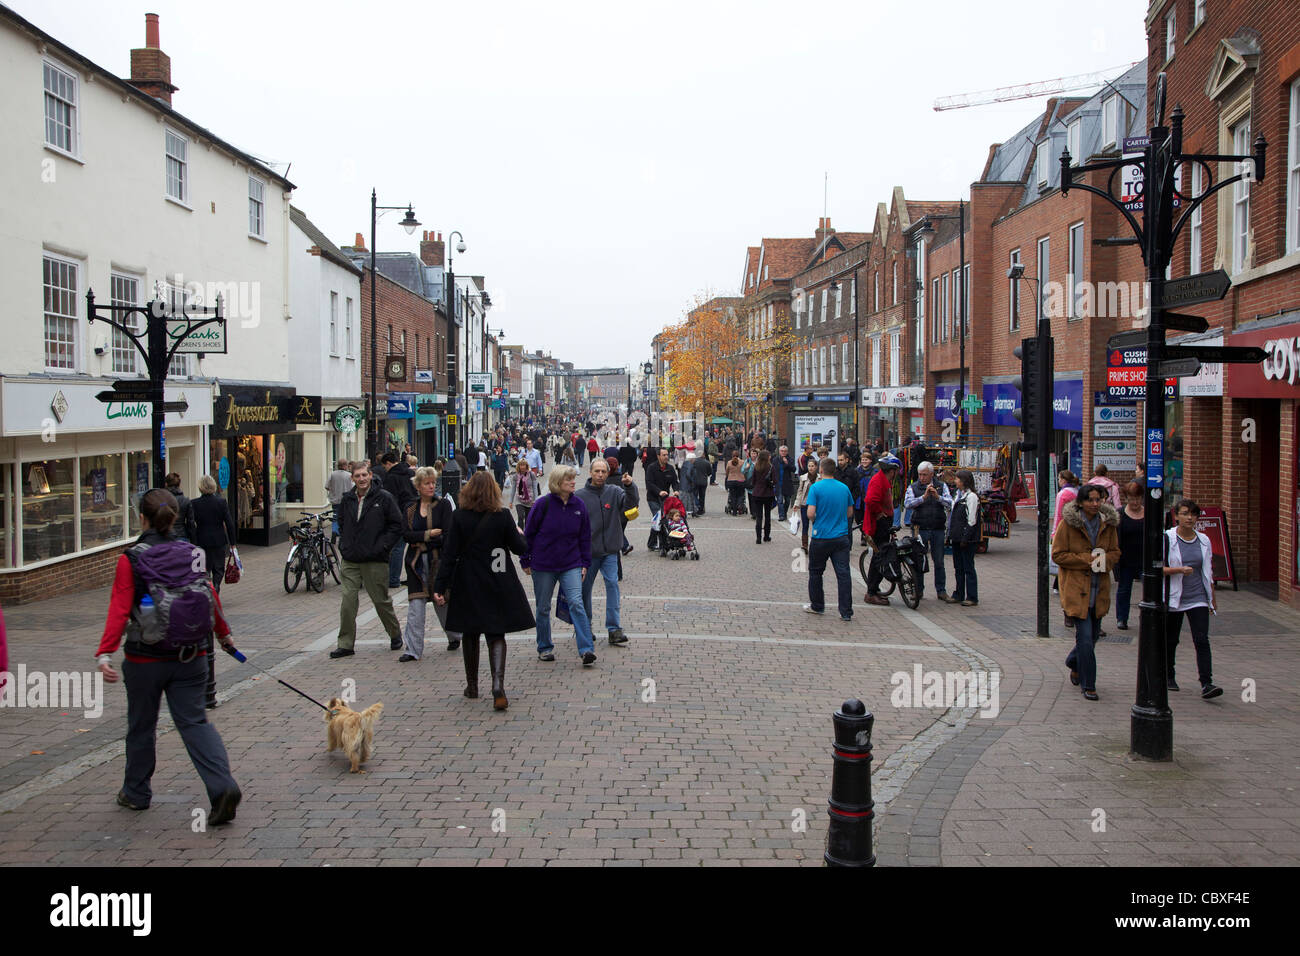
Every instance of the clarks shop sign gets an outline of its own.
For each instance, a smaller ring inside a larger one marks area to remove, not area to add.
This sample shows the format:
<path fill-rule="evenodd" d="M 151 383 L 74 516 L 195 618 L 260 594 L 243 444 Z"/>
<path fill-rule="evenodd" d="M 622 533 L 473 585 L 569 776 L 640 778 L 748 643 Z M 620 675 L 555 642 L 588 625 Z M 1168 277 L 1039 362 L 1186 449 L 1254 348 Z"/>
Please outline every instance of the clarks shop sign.
<path fill-rule="evenodd" d="M 295 430 L 297 424 L 320 424 L 320 398 L 316 396 L 298 396 L 293 388 L 223 387 L 221 394 L 214 400 L 214 419 L 212 433 L 214 437 L 231 437 L 240 435 L 276 433 Z"/>
<path fill-rule="evenodd" d="M 97 400 L 96 393 L 111 387 L 111 381 L 69 380 L 65 378 L 7 377 L 0 379 L 0 435 L 11 437 L 28 435 L 59 436 L 81 432 L 149 429 L 151 422 L 151 405 L 147 402 L 128 401 L 105 404 Z M 211 385 L 187 383 L 165 386 L 165 399 L 169 402 L 186 402 L 189 408 L 183 413 L 170 411 L 165 417 L 167 428 L 177 428 L 211 424 L 213 407 Z"/>

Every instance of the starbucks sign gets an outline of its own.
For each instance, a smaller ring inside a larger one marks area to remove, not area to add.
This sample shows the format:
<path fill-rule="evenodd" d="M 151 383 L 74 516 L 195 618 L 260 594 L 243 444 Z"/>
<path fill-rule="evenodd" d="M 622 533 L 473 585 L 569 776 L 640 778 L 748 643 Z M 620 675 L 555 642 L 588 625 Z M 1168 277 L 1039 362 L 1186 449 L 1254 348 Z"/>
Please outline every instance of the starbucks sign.
<path fill-rule="evenodd" d="M 346 405 L 340 407 L 333 413 L 332 420 L 334 428 L 339 432 L 345 434 L 352 434 L 364 428 L 364 414 L 361 408 L 354 405 Z"/>

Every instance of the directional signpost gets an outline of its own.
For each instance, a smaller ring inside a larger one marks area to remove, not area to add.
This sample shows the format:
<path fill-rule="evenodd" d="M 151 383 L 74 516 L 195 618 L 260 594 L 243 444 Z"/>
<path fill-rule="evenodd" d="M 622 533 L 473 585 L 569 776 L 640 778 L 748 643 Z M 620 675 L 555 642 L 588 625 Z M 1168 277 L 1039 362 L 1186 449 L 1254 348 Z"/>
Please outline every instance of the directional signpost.
<path fill-rule="evenodd" d="M 185 412 L 189 406 L 186 400 L 169 402 L 165 400 L 165 386 L 168 367 L 174 354 L 181 352 L 227 352 L 226 321 L 222 316 L 220 296 L 212 309 L 182 306 L 178 311 L 168 307 L 160 298 L 143 305 L 95 305 L 93 290 L 87 290 L 87 322 L 104 321 L 127 336 L 145 360 L 148 378 L 115 381 L 113 389 L 99 392 L 96 397 L 101 402 L 150 402 L 152 406 L 151 423 L 152 451 L 152 485 L 162 489 L 166 472 L 165 415 L 169 412 Z M 142 330 L 129 316 L 139 313 L 145 317 Z"/>
<path fill-rule="evenodd" d="M 1173 379 L 1193 376 L 1199 373 L 1202 364 L 1197 358 L 1179 358 L 1177 359 L 1168 359 L 1159 363 L 1158 367 L 1160 376 L 1167 379 Z"/>
<path fill-rule="evenodd" d="M 1130 751 L 1135 757 L 1161 761 L 1173 760 L 1173 718 L 1166 680 L 1167 645 L 1164 628 L 1167 609 L 1163 595 L 1164 495 L 1166 396 L 1157 388 L 1146 389 L 1146 378 L 1157 379 L 1203 362 L 1254 361 L 1254 352 L 1244 349 L 1166 345 L 1167 329 L 1202 332 L 1208 327 L 1205 320 L 1166 311 L 1222 299 L 1232 283 L 1223 269 L 1175 279 L 1165 279 L 1177 237 L 1192 216 L 1220 191 L 1246 181 L 1264 181 L 1267 142 L 1257 134 L 1252 155 L 1226 155 L 1183 151 L 1183 110 L 1175 106 L 1166 125 L 1166 74 L 1160 72 L 1148 108 L 1153 122 L 1148 136 L 1124 141 L 1125 157 L 1082 163 L 1067 150 L 1060 155 L 1060 194 L 1065 197 L 1072 189 L 1093 193 L 1111 205 L 1141 242 L 1149 292 L 1149 317 L 1144 350 L 1123 342 L 1108 350 L 1107 389 L 1114 397 L 1134 397 L 1140 387 L 1145 406 L 1143 415 L 1147 477 L 1142 558 L 1142 587 L 1136 695 L 1130 714 Z M 1196 163 L 1207 173 L 1197 195 L 1178 183 L 1181 170 Z M 1225 167 L 1238 172 L 1216 179 L 1216 170 Z M 1116 179 L 1120 179 L 1120 195 L 1113 193 Z"/>

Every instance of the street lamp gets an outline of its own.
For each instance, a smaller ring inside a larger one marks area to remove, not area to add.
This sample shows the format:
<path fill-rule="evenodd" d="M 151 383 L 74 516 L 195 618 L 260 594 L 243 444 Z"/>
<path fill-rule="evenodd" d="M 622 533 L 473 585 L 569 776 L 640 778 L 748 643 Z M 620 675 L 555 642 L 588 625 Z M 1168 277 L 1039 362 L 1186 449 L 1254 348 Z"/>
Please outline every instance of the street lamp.
<path fill-rule="evenodd" d="M 460 426 L 461 438 L 459 446 L 463 451 L 465 444 L 466 427 L 464 421 L 464 415 L 468 408 L 468 389 L 467 378 L 469 366 L 468 338 L 468 322 L 466 322 L 464 351 L 462 357 L 465 381 L 461 383 L 464 394 L 464 404 L 460 416 Z M 445 299 L 448 311 L 449 320 L 454 324 L 457 303 L 454 276 L 454 258 L 448 250 L 447 291 Z M 448 245 L 453 235 L 459 238 L 455 246 L 455 252 L 464 253 L 467 247 L 462 235 L 457 229 L 448 234 Z"/>
<path fill-rule="evenodd" d="M 377 396 L 377 328 L 376 305 L 376 237 L 377 219 L 381 211 L 402 210 L 401 206 L 378 206 L 376 190 L 372 188 L 371 207 L 370 306 L 371 319 L 370 328 L 370 367 L 371 375 L 368 456 L 372 461 L 379 451 Z M 408 203 L 405 216 L 400 224 L 410 236 L 421 223 L 414 217 L 412 206 Z"/>
<path fill-rule="evenodd" d="M 859 309 L 857 287 L 858 265 L 852 268 L 852 289 L 854 332 L 853 348 L 854 366 L 853 419 L 855 441 L 861 442 L 858 419 L 860 402 L 859 357 Z M 833 277 L 830 289 L 835 295 L 839 295 L 839 282 Z"/>
<path fill-rule="evenodd" d="M 965 270 L 966 263 L 964 238 L 965 230 L 964 200 L 959 200 L 959 211 L 957 215 L 929 214 L 924 217 L 919 231 L 923 235 L 933 236 L 935 230 L 931 220 L 954 220 L 958 221 L 959 241 L 959 263 L 958 278 L 961 290 L 958 309 L 959 333 L 959 374 L 957 418 L 959 434 L 964 435 L 965 399 L 965 336 L 967 320 L 966 313 L 966 306 L 968 294 Z"/>

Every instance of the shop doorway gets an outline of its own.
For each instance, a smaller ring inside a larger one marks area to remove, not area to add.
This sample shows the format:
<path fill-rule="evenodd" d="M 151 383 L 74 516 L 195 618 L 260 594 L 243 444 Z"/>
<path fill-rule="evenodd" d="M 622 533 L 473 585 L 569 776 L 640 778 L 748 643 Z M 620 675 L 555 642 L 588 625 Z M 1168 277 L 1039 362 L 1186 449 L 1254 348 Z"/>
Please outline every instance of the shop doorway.
<path fill-rule="evenodd" d="M 1256 400 L 1251 403 L 1251 416 L 1255 419 L 1258 442 L 1258 467 L 1251 470 L 1257 477 L 1251 488 L 1251 500 L 1258 508 L 1258 528 L 1254 543 L 1258 558 L 1258 582 L 1278 582 L 1278 538 L 1273 529 L 1280 529 L 1279 486 L 1281 478 L 1280 446 L 1281 410 L 1278 401 Z"/>

